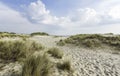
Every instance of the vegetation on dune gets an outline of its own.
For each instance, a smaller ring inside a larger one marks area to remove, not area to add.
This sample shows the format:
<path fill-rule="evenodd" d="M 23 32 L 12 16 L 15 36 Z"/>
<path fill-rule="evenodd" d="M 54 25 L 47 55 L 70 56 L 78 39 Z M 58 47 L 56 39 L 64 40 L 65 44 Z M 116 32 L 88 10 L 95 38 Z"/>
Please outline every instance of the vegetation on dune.
<path fill-rule="evenodd" d="M 101 42 L 99 40 L 95 39 L 87 39 L 83 41 L 82 40 L 82 44 L 86 46 L 87 47 L 93 48 L 96 47 L 100 47 L 101 46 Z M 78 43 L 78 45 L 79 45 L 79 44 Z"/>
<path fill-rule="evenodd" d="M 17 34 L 13 32 L 0 32 L 0 38 L 9 37 L 7 38 L 15 37 L 26 38 L 30 37 L 28 35 L 18 34 Z"/>
<path fill-rule="evenodd" d="M 51 48 L 50 47 L 47 51 L 47 53 L 43 51 L 44 52 L 40 52 L 41 54 L 34 55 L 36 54 L 35 51 L 44 50 L 44 47 L 39 43 L 37 43 L 37 42 L 30 39 L 28 39 L 28 36 L 20 35 L 19 35 L 15 33 L 4 32 L 0 32 L 0 38 L 9 37 L 6 39 L 0 39 L 0 59 L 3 63 L 7 64 L 8 63 L 15 63 L 16 61 L 20 62 L 21 66 L 22 66 L 22 70 L 19 75 L 16 72 L 14 75 L 14 73 L 11 75 L 20 76 L 51 76 L 51 74 L 54 70 L 52 69 L 56 69 L 61 70 L 65 72 L 69 72 L 71 70 L 71 66 L 70 61 L 65 61 L 63 62 L 62 60 L 63 55 L 63 51 L 55 47 Z M 35 33 L 31 34 L 31 36 L 38 35 L 49 35 L 46 33 Z M 57 59 L 63 63 L 57 62 L 57 63 L 49 59 L 51 58 L 53 58 Z M 10 37 L 18 37 L 18 39 L 13 39 Z M 60 41 L 63 42 L 59 45 L 64 45 L 64 42 Z M 19 38 L 20 36 L 20 40 Z M 22 36 L 22 40 L 21 38 Z M 9 38 L 11 39 L 8 39 Z M 53 57 L 50 57 L 51 56 Z M 65 71 L 66 70 L 68 71 Z"/>
<path fill-rule="evenodd" d="M 107 36 L 106 34 L 106 36 L 98 34 L 79 34 L 77 35 L 71 36 L 68 38 L 64 40 L 60 40 L 57 44 L 62 44 L 64 41 L 64 45 L 67 44 L 73 44 L 79 46 L 83 46 L 91 48 L 99 47 L 103 46 L 101 45 L 104 44 L 108 46 L 113 46 L 111 47 L 119 48 L 120 44 L 120 36 L 119 35 L 117 36 Z"/>
<path fill-rule="evenodd" d="M 112 33 L 105 33 L 105 35 L 115 35 Z"/>
<path fill-rule="evenodd" d="M 55 68 L 61 71 L 67 72 L 71 74 L 69 75 L 73 74 L 73 69 L 71 67 L 71 62 L 68 60 L 61 61 L 61 62 L 62 63 L 58 62 L 57 63 L 51 60 L 48 54 L 50 54 L 56 58 L 62 58 L 63 54 L 64 53 L 60 53 L 62 52 L 57 48 L 50 48 L 48 51 L 48 53 L 44 53 L 43 55 L 36 56 L 32 56 L 28 57 L 24 63 L 24 65 L 22 69 L 22 73 L 21 76 L 51 76 L 52 72 L 53 74 L 53 69 Z"/>
<path fill-rule="evenodd" d="M 50 34 L 43 32 L 36 32 L 29 34 L 32 36 L 40 35 L 44 35 L 48 36 Z"/>
<path fill-rule="evenodd" d="M 6 33 L 9 34 L 17 34 L 14 32 L 0 32 L 0 34 Z"/>
<path fill-rule="evenodd" d="M 57 68 L 63 70 L 71 71 L 71 65 L 70 61 L 67 60 L 62 63 L 59 63 L 57 64 Z"/>
<path fill-rule="evenodd" d="M 41 50 L 45 49 L 44 48 L 41 44 L 34 41 L 26 41 L 26 45 L 27 43 L 26 47 L 28 47 L 28 50 L 36 51 Z"/>
<path fill-rule="evenodd" d="M 57 45 L 62 46 L 66 45 L 65 44 L 65 41 L 61 39 L 57 44 Z"/>
<path fill-rule="evenodd" d="M 48 53 L 52 55 L 52 56 L 56 58 L 60 58 L 61 59 L 63 55 L 63 54 L 62 50 L 60 50 L 57 48 L 50 48 L 48 51 Z"/>
<path fill-rule="evenodd" d="M 34 57 L 36 56 L 30 56 L 25 62 L 23 67 L 22 76 L 49 76 L 50 74 L 51 69 L 53 65 L 49 60 L 49 59 L 45 54 L 40 56 Z"/>
<path fill-rule="evenodd" d="M 40 44 L 33 41 L 28 41 L 30 40 L 25 41 L 21 40 L 10 40 L 6 41 L 4 40 L 0 40 L 0 58 L 7 61 L 16 61 L 20 59 L 28 57 L 28 55 L 29 55 L 38 50 L 44 49 L 42 48 L 44 47 Z"/>
<path fill-rule="evenodd" d="M 73 69 L 71 67 L 71 62 L 69 60 L 65 60 L 61 62 L 63 63 L 58 62 L 57 65 L 55 62 L 51 61 L 50 62 L 49 56 L 47 56 L 46 52 L 45 54 L 37 56 L 32 56 L 28 57 L 26 61 L 25 60 L 24 65 L 22 69 L 22 73 L 21 76 L 51 76 L 51 75 L 53 72 L 53 68 L 57 67 L 55 68 L 58 69 L 58 70 L 70 73 L 71 76 L 73 73 Z"/>

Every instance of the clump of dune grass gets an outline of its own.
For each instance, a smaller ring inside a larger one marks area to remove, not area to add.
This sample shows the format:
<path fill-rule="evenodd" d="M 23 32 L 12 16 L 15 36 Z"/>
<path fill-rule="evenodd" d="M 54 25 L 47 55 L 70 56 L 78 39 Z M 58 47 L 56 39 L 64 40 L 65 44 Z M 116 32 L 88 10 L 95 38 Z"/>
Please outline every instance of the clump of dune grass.
<path fill-rule="evenodd" d="M 6 40 L 0 40 L 0 59 L 2 59 L 6 61 L 18 61 L 20 59 L 25 58 L 35 52 L 35 51 L 43 49 L 43 46 L 42 45 L 37 43 L 33 41 L 27 40 L 29 41 L 17 40 L 10 40 L 4 41 Z"/>
<path fill-rule="evenodd" d="M 106 33 L 103 35 L 114 35 L 114 33 Z"/>
<path fill-rule="evenodd" d="M 65 44 L 65 41 L 61 39 L 57 44 L 57 45 L 62 46 L 66 45 Z"/>
<path fill-rule="evenodd" d="M 36 51 L 44 49 L 44 47 L 39 43 L 35 41 L 31 41 L 27 40 L 28 41 L 25 41 L 27 45 L 25 45 L 29 48 L 27 49 L 30 50 Z"/>
<path fill-rule="evenodd" d="M 57 48 L 53 47 L 54 48 L 50 48 L 48 51 L 48 53 L 52 55 L 53 57 L 58 58 L 62 58 L 63 54 L 63 52 Z"/>
<path fill-rule="evenodd" d="M 61 70 L 71 71 L 72 70 L 71 66 L 71 62 L 69 60 L 65 60 L 65 61 L 62 62 L 64 63 L 59 63 L 57 64 L 57 68 Z"/>
<path fill-rule="evenodd" d="M 49 58 L 44 54 L 45 55 L 36 56 L 38 57 L 32 56 L 30 56 L 25 62 L 23 67 L 22 76 L 50 76 L 50 72 L 53 65 L 52 64 L 49 60 Z"/>
<path fill-rule="evenodd" d="M 29 34 L 32 36 L 40 35 L 44 36 L 48 36 L 50 34 L 43 32 L 36 32 Z"/>
<path fill-rule="evenodd" d="M 0 58 L 5 59 L 3 60 L 8 60 L 12 61 L 10 60 L 14 61 L 18 60 L 19 58 L 23 58 L 27 55 L 25 55 L 26 50 L 25 43 L 21 41 L 13 41 L 15 42 L 11 41 L 0 41 Z"/>
<path fill-rule="evenodd" d="M 19 37 L 22 38 L 28 38 L 29 36 L 30 35 L 21 34 L 17 34 L 13 32 L 0 32 L 0 38 L 8 37 L 9 38 Z"/>
<path fill-rule="evenodd" d="M 93 39 L 87 39 L 81 43 L 83 44 L 83 45 L 90 48 L 99 47 L 101 46 L 101 44 L 99 40 Z"/>

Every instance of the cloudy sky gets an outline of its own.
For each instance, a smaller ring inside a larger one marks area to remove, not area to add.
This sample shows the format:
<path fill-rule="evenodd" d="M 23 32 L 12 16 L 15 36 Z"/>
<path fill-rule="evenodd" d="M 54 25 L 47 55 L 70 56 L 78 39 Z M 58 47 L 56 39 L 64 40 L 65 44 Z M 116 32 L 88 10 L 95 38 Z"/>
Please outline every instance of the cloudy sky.
<path fill-rule="evenodd" d="M 0 0 L 0 31 L 4 31 L 20 33 L 28 33 L 40 31 L 42 32 L 46 32 L 51 34 L 64 35 L 76 34 L 81 33 L 111 33 L 109 32 L 116 33 L 120 33 L 120 0 Z"/>

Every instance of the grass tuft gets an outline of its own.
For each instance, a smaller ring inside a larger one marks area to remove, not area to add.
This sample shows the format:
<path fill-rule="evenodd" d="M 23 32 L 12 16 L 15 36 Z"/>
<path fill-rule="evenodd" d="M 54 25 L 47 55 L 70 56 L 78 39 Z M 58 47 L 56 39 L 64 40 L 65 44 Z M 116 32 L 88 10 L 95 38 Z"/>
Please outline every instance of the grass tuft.
<path fill-rule="evenodd" d="M 84 40 L 82 44 L 87 47 L 92 48 L 96 47 L 100 47 L 101 45 L 100 41 L 95 39 L 88 39 Z"/>
<path fill-rule="evenodd" d="M 43 46 L 42 45 L 37 43 L 33 41 L 29 41 L 17 40 L 10 40 L 6 41 L 4 40 L 0 40 L 0 58 L 7 61 L 16 61 L 22 58 L 25 58 L 35 52 L 35 51 L 43 49 Z"/>
<path fill-rule="evenodd" d="M 57 66 L 58 69 L 70 71 L 73 70 L 71 68 L 71 64 L 69 60 L 67 60 L 62 63 L 58 63 Z"/>
<path fill-rule="evenodd" d="M 66 45 L 65 44 L 65 41 L 61 39 L 57 44 L 57 45 L 62 46 Z"/>
<path fill-rule="evenodd" d="M 41 55 L 43 56 L 37 56 L 39 57 L 32 56 L 28 58 L 25 62 L 24 66 L 23 67 L 22 76 L 49 76 L 50 75 L 50 71 L 52 67 L 52 65 L 47 56 L 45 55 Z"/>
<path fill-rule="evenodd" d="M 48 51 L 48 53 L 52 55 L 53 57 L 58 58 L 62 58 L 63 54 L 63 52 L 57 48 L 50 48 Z"/>

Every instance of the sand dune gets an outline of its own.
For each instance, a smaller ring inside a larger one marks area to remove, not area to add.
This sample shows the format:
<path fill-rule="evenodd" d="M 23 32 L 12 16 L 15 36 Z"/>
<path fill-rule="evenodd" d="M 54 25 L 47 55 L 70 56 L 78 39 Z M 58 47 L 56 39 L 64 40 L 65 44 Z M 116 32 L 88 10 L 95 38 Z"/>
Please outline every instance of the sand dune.
<path fill-rule="evenodd" d="M 72 60 L 71 61 L 75 70 L 75 74 L 73 75 L 78 76 L 119 76 L 120 74 L 120 55 L 118 54 L 112 54 L 108 52 L 104 52 L 108 50 L 103 51 L 105 50 L 93 50 L 82 48 L 71 46 L 56 46 L 56 42 L 60 40 L 61 39 L 67 38 L 65 37 L 59 37 L 55 38 L 50 36 L 42 36 L 40 37 L 36 37 L 32 38 L 34 39 L 41 42 L 44 45 L 48 47 L 57 47 L 63 50 L 65 54 L 66 57 L 70 57 L 68 58 Z"/>
<path fill-rule="evenodd" d="M 59 49 L 63 50 L 64 54 L 64 58 L 66 59 L 66 58 L 70 60 L 72 64 L 72 66 L 74 70 L 74 74 L 72 75 L 71 76 L 120 76 L 120 54 L 113 54 L 109 52 L 106 52 L 110 50 L 109 49 L 103 50 L 101 49 L 97 50 L 93 50 L 85 48 L 73 46 L 68 45 L 64 46 L 57 46 L 56 43 L 57 42 L 61 39 L 64 39 L 68 37 L 62 37 L 46 36 L 33 36 L 35 37 L 30 38 L 39 42 L 43 45 L 48 48 L 54 47 L 58 47 Z M 16 63 L 15 64 L 17 65 L 11 66 L 13 64 L 6 65 L 5 68 L 6 66 L 5 70 L 4 70 L 0 72 L 0 76 L 10 76 L 10 71 L 14 69 L 15 70 L 19 72 L 18 69 L 20 70 L 21 68 L 21 66 Z M 52 76 L 54 76 L 70 76 L 70 74 L 68 75 L 66 73 L 66 75 L 61 74 L 61 75 L 60 74 L 56 75 L 58 74 Z"/>

